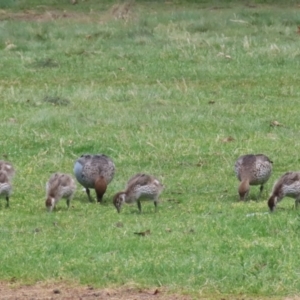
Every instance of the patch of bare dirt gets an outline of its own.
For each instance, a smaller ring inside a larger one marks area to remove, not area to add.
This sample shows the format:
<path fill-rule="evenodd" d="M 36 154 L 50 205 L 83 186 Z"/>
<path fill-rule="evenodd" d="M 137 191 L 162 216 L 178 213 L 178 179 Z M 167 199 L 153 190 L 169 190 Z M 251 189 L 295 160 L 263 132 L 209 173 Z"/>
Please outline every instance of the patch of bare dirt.
<path fill-rule="evenodd" d="M 134 288 L 104 289 L 97 289 L 90 286 L 86 287 L 78 286 L 70 286 L 63 284 L 41 284 L 17 286 L 7 283 L 0 283 L 0 299 L 13 300 L 28 300 L 26 299 L 35 300 L 51 300 L 62 299 L 66 300 L 70 299 L 81 299 L 86 300 L 90 299 L 109 300 L 179 300 L 189 300 L 193 298 L 185 295 L 173 294 L 169 294 L 161 288 L 154 289 L 138 289 Z"/>
<path fill-rule="evenodd" d="M 13 20 L 33 22 L 49 22 L 62 19 L 76 19 L 76 21 L 81 22 L 88 21 L 96 17 L 95 16 L 94 14 L 88 14 L 75 12 L 57 11 L 53 11 L 49 10 L 49 11 L 42 12 L 27 10 L 26 11 L 14 13 L 7 11 L 0 11 L 0 20 Z"/>
<path fill-rule="evenodd" d="M 0 10 L 0 21 L 7 20 L 12 20 L 34 22 L 49 22 L 59 20 L 68 19 L 72 19 L 77 21 L 75 22 L 97 22 L 101 23 L 109 21 L 115 19 L 121 19 L 127 21 L 134 17 L 134 0 L 129 0 L 122 3 L 116 4 L 106 11 L 101 13 L 96 11 L 91 12 L 87 13 L 75 11 L 58 10 L 54 10 L 50 8 L 45 7 L 41 10 L 26 10 L 19 12 L 12 12 L 8 10 Z"/>

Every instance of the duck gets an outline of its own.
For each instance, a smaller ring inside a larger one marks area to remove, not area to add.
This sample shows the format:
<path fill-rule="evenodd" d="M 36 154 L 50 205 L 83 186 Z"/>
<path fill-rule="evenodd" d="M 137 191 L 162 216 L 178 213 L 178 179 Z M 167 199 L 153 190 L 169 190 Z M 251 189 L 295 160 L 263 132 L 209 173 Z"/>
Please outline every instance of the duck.
<path fill-rule="evenodd" d="M 248 155 L 243 155 L 239 157 L 235 163 L 234 169 L 237 177 L 240 183 L 238 190 L 239 195 L 242 202 L 247 198 L 249 192 L 250 186 L 255 185 L 260 185 L 260 190 L 259 197 L 263 190 L 265 184 L 269 179 L 272 173 L 272 166 L 273 162 L 264 154 L 246 154 Z"/>
<path fill-rule="evenodd" d="M 297 208 L 300 202 L 300 172 L 289 171 L 282 175 L 275 183 L 273 187 L 271 195 L 268 200 L 268 206 L 271 212 L 272 212 L 276 209 L 277 203 L 281 201 L 285 196 L 296 199 L 295 200 L 295 207 Z"/>
<path fill-rule="evenodd" d="M 8 175 L 4 170 L 0 171 L 0 197 L 4 197 L 5 198 L 7 203 L 6 202 L 6 207 L 9 207 L 9 199 L 12 192 L 12 186 Z"/>
<path fill-rule="evenodd" d="M 70 176 L 72 175 L 61 173 L 53 173 L 50 178 L 46 184 L 46 199 L 45 204 L 48 211 L 51 212 L 58 202 L 63 198 L 65 198 L 67 203 L 67 207 L 69 208 L 71 199 L 72 199 L 74 194 L 76 190 L 76 185 L 75 180 Z"/>
<path fill-rule="evenodd" d="M 6 161 L 0 160 L 0 172 L 4 171 L 10 180 L 14 177 L 15 173 L 15 170 L 12 164 L 11 163 Z"/>
<path fill-rule="evenodd" d="M 112 181 L 115 173 L 115 165 L 111 158 L 103 154 L 89 155 L 91 154 L 85 154 L 76 160 L 74 167 L 74 173 L 77 180 L 85 189 L 89 200 L 91 203 L 93 200 L 90 194 L 90 189 L 95 189 L 96 194 L 97 198 L 97 202 L 101 203 L 103 199 L 103 195 L 105 194 L 108 184 Z"/>
<path fill-rule="evenodd" d="M 155 207 L 155 211 L 157 211 L 157 206 L 160 195 L 164 188 L 164 187 L 157 178 L 151 175 L 143 173 L 138 173 L 131 177 L 128 181 L 125 190 L 120 192 L 116 193 L 113 198 L 113 203 L 116 208 L 118 213 L 120 213 L 122 205 L 125 203 L 132 203 L 137 202 L 139 212 L 141 213 L 141 199 L 153 200 Z"/>

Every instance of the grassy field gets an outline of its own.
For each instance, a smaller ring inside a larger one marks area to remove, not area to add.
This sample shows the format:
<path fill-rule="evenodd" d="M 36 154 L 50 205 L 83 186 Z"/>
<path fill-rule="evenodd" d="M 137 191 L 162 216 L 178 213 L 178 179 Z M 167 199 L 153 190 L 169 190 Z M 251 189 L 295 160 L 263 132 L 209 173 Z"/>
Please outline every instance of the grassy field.
<path fill-rule="evenodd" d="M 32 1 L 0 1 L 0 159 L 11 160 L 17 171 L 10 208 L 6 210 L 4 198 L 0 203 L 0 280 L 27 284 L 42 281 L 63 281 L 100 287 L 114 287 L 131 284 L 140 287 L 164 287 L 173 292 L 210 296 L 217 295 L 279 296 L 299 294 L 300 263 L 297 255 L 300 251 L 300 216 L 291 199 L 284 199 L 274 214 L 269 214 L 266 201 L 276 179 L 288 170 L 300 170 L 300 133 L 299 104 L 300 36 L 297 32 L 300 23 L 299 6 L 291 2 L 275 4 L 269 1 L 237 2 L 145 2 L 141 1 L 113 4 L 108 1 L 98 5 L 96 0 L 82 1 L 75 5 L 58 1 Z M 54 213 L 47 213 L 45 207 L 45 184 L 52 173 L 58 171 L 72 174 L 74 161 L 83 153 L 104 153 L 113 159 L 117 168 L 116 175 L 104 197 L 104 205 L 89 202 L 79 183 L 70 211 L 62 200 Z M 249 202 L 239 202 L 233 166 L 238 156 L 247 153 L 264 153 L 273 160 L 274 172 L 261 198 L 257 200 L 258 187 L 251 187 Z M 166 187 L 162 194 L 158 212 L 154 212 L 154 203 L 142 203 L 143 214 L 138 214 L 137 205 L 126 205 L 119 215 L 112 204 L 112 196 L 123 188 L 127 180 L 136 172 L 147 172 L 158 177 Z M 133 233 L 150 230 L 151 234 L 143 237 Z"/>

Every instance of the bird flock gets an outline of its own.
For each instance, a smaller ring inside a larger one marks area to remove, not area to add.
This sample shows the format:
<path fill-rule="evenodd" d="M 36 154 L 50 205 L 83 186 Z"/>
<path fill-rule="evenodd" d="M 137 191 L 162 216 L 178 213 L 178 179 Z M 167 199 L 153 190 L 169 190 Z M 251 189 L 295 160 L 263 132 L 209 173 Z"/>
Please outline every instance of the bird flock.
<path fill-rule="evenodd" d="M 103 154 L 84 154 L 75 161 L 74 168 L 74 174 L 78 182 L 85 188 L 89 201 L 93 201 L 90 193 L 90 189 L 94 189 L 96 194 L 97 202 L 102 202 L 105 193 L 108 185 L 112 180 L 115 174 L 115 165 L 111 158 Z M 241 201 L 245 201 L 249 193 L 250 186 L 259 185 L 260 189 L 259 197 L 262 194 L 264 186 L 271 176 L 272 172 L 272 162 L 265 154 L 247 154 L 239 157 L 235 163 L 234 168 L 236 176 L 240 182 L 238 189 L 238 193 Z M 128 180 L 124 190 L 117 193 L 113 196 L 113 204 L 119 214 L 124 203 L 136 203 L 141 214 L 141 200 L 150 200 L 154 202 L 156 212 L 160 194 L 164 188 L 160 181 L 155 177 L 151 175 L 143 173 L 137 173 Z M 68 208 L 76 190 L 76 185 L 75 181 L 71 175 L 62 173 L 53 173 L 46 184 L 46 197 L 45 206 L 50 213 L 62 198 L 66 199 L 67 206 Z M 278 203 L 286 196 L 295 199 L 296 208 L 300 202 L 300 172 L 287 172 L 280 177 L 275 183 L 267 203 L 271 212 L 274 211 Z M 5 198 L 7 207 L 9 207 L 9 201 L 12 191 L 12 180 L 15 174 L 15 170 L 12 164 L 6 161 L 0 160 L 0 197 Z"/>
<path fill-rule="evenodd" d="M 115 165 L 111 158 L 103 154 L 89 155 L 91 154 L 84 154 L 75 161 L 74 168 L 74 174 L 78 182 L 85 188 L 89 201 L 94 201 L 90 193 L 90 189 L 94 189 L 96 194 L 97 202 L 102 202 L 105 193 L 108 185 L 112 180 L 115 173 Z M 156 210 L 160 195 L 164 187 L 157 178 L 151 175 L 143 173 L 137 173 L 129 179 L 124 191 L 118 192 L 113 198 L 113 203 L 119 214 L 124 203 L 132 203 L 136 202 L 138 206 L 139 212 L 141 212 L 141 199 L 153 200 Z M 46 184 L 46 197 L 45 206 L 50 213 L 59 201 L 64 198 L 68 208 L 76 190 L 76 182 L 70 174 L 60 173 L 53 173 L 50 177 Z M 7 208 L 9 205 L 9 199 L 12 192 L 12 179 L 15 173 L 14 167 L 10 162 L 4 161 L 0 161 L 0 197 L 4 197 L 7 202 Z"/>
<path fill-rule="evenodd" d="M 260 196 L 263 190 L 265 184 L 269 179 L 272 173 L 272 162 L 266 155 L 262 154 L 252 155 L 254 154 L 247 154 L 249 155 L 244 155 L 238 158 L 236 162 L 234 167 L 236 175 L 240 182 L 238 190 L 240 198 L 240 200 L 245 200 L 249 192 L 250 185 L 260 185 Z M 277 203 L 282 200 L 286 196 L 295 199 L 296 208 L 300 201 L 300 172 L 287 172 L 280 177 L 275 183 L 272 190 L 271 195 L 268 200 L 268 206 L 271 212 L 275 210 Z"/>

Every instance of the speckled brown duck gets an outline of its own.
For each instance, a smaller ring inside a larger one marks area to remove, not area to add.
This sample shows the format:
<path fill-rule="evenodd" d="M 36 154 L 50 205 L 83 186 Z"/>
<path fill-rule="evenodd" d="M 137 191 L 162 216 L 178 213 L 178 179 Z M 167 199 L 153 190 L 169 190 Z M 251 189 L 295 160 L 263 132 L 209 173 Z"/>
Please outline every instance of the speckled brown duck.
<path fill-rule="evenodd" d="M 12 164 L 11 163 L 6 161 L 0 160 L 0 195 L 1 199 L 2 197 L 6 199 L 7 203 L 6 206 L 9 207 L 9 201 L 12 191 L 12 185 L 11 181 L 15 174 L 15 170 Z"/>
<path fill-rule="evenodd" d="M 158 200 L 159 196 L 163 190 L 163 186 L 158 179 L 151 175 L 139 173 L 129 179 L 125 191 L 118 192 L 113 198 L 113 202 L 118 212 L 121 210 L 121 206 L 125 203 L 132 203 L 137 202 L 139 212 L 141 212 L 141 199 L 150 200 L 154 201 L 155 209 L 157 209 Z"/>
<path fill-rule="evenodd" d="M 6 161 L 0 160 L 0 172 L 3 172 L 4 171 L 10 180 L 14 177 L 15 173 L 15 170 L 12 164 L 11 163 Z"/>
<path fill-rule="evenodd" d="M 235 171 L 236 175 L 240 182 L 238 190 L 239 195 L 241 200 L 245 200 L 249 192 L 250 186 L 256 185 L 260 185 L 260 192 L 259 197 L 263 190 L 265 184 L 271 176 L 272 170 L 272 162 L 266 155 L 262 154 L 258 154 L 256 155 L 252 154 L 248 154 L 239 157 L 235 164 Z"/>
<path fill-rule="evenodd" d="M 7 207 L 9 207 L 9 199 L 12 192 L 12 186 L 9 177 L 5 171 L 0 171 L 0 198 L 5 198 L 7 203 L 6 204 Z"/>
<path fill-rule="evenodd" d="M 111 158 L 103 154 L 92 155 L 86 154 L 80 157 L 75 163 L 74 168 L 74 172 L 75 176 L 78 181 L 86 190 L 89 200 L 89 201 L 93 201 L 90 195 L 90 189 L 95 189 L 96 193 L 98 202 L 102 202 L 103 196 L 106 191 L 108 185 L 112 180 L 114 176 L 115 172 L 115 166 Z"/>
<path fill-rule="evenodd" d="M 75 181 L 70 175 L 61 173 L 55 173 L 53 174 L 52 174 L 49 180 L 46 184 L 46 200 L 45 204 L 48 211 L 52 211 L 56 204 L 63 198 L 67 199 L 66 200 L 67 206 L 69 209 L 70 203 L 70 202 L 76 190 L 76 185 Z"/>
<path fill-rule="evenodd" d="M 277 205 L 277 203 L 281 201 L 285 196 L 295 199 L 295 207 L 297 208 L 300 202 L 300 172 L 287 172 L 279 178 L 276 182 L 273 187 L 271 196 L 268 200 L 268 204 L 270 211 L 274 211 Z"/>

